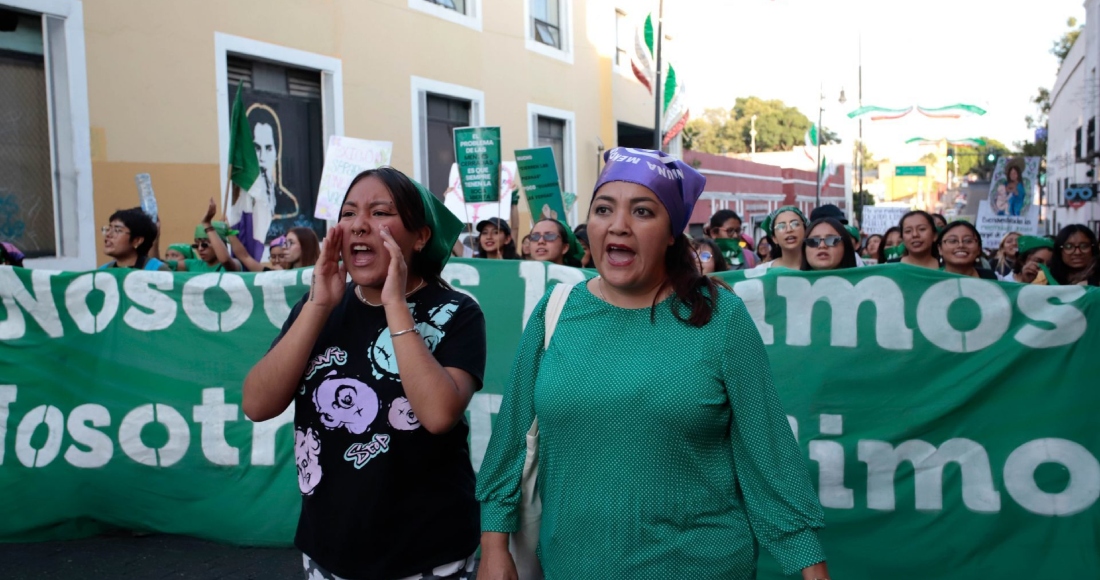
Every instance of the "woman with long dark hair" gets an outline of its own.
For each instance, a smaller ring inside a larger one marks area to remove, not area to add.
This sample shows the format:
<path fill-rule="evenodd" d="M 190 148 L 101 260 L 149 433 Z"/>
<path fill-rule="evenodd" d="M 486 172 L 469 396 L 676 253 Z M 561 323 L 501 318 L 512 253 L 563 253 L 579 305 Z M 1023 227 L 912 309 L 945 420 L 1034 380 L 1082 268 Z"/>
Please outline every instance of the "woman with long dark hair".
<path fill-rule="evenodd" d="M 768 549 L 787 574 L 801 572 L 803 578 L 829 578 L 816 532 L 824 519 L 802 455 L 772 384 L 768 358 L 759 334 L 742 300 L 695 267 L 690 239 L 682 235 L 706 179 L 688 165 L 657 151 L 618 148 L 608 151 L 590 208 L 588 226 L 598 277 L 569 288 L 549 346 L 544 349 L 549 295 L 537 305 L 526 327 L 478 479 L 478 497 L 482 504 L 482 556 L 479 579 L 514 579 L 518 576 L 509 549 L 509 534 L 519 530 L 520 486 L 525 463 L 527 435 L 537 420 L 539 469 L 537 491 L 542 507 L 538 554 L 546 578 L 701 578 L 731 580 L 755 578 L 758 542 Z"/>
<path fill-rule="evenodd" d="M 1077 285 L 1100 286 L 1100 251 L 1098 251 L 1097 236 L 1093 231 L 1081 224 L 1071 224 L 1063 228 L 1054 240 L 1054 253 L 1049 265 L 1040 272 L 1032 283 L 1037 284 Z"/>
<path fill-rule="evenodd" d="M 424 578 L 469 579 L 480 534 L 464 412 L 482 381 L 486 355 L 484 316 L 474 300 L 450 288 L 440 275 L 463 225 L 435 196 L 397 170 L 385 167 L 361 173 L 353 180 L 342 203 L 337 226 L 329 231 L 323 253 L 314 268 L 310 293 L 295 306 L 269 352 L 252 369 L 244 381 L 242 408 L 252 421 L 272 419 L 294 404 L 295 456 L 302 502 L 295 543 L 304 555 L 303 562 L 308 578 Z"/>
<path fill-rule="evenodd" d="M 572 230 L 567 225 L 556 219 L 544 218 L 535 223 L 529 236 L 531 244 L 531 259 L 580 268 L 584 251 Z"/>
<path fill-rule="evenodd" d="M 904 252 L 904 246 L 902 239 L 901 228 L 897 226 L 892 226 L 883 234 L 883 238 L 878 250 L 877 257 L 879 264 L 884 264 L 890 261 L 897 261 Z"/>
<path fill-rule="evenodd" d="M 899 222 L 906 254 L 900 259 L 901 263 L 932 269 L 938 269 L 940 265 L 938 249 L 935 243 L 937 232 L 937 228 L 932 215 L 924 211 L 916 210 L 905 213 Z"/>
<path fill-rule="evenodd" d="M 865 240 L 861 254 L 865 260 L 876 260 L 877 262 L 879 249 L 882 245 L 883 240 L 883 236 L 879 234 L 872 234 Z"/>
<path fill-rule="evenodd" d="M 955 274 L 993 280 L 998 279 L 993 271 L 981 267 L 980 263 L 982 243 L 982 237 L 974 225 L 967 221 L 959 220 L 948 224 L 938 232 L 936 239 L 936 245 L 943 262 L 943 270 Z"/>
<path fill-rule="evenodd" d="M 693 240 L 692 244 L 698 264 L 701 273 L 706 274 L 728 271 L 730 267 L 723 256 L 719 247 L 713 240 L 707 237 L 698 237 Z"/>
<path fill-rule="evenodd" d="M 475 253 L 475 258 L 490 259 L 518 259 L 515 242 L 512 237 L 512 231 L 507 221 L 494 217 L 478 222 L 476 229 L 478 236 L 477 249 Z"/>
<path fill-rule="evenodd" d="M 808 222 L 801 210 L 794 206 L 784 206 L 773 211 L 763 222 L 762 227 L 773 242 L 770 255 L 772 260 L 761 265 L 762 268 L 782 267 L 794 270 L 801 270 L 803 246 Z"/>
<path fill-rule="evenodd" d="M 855 248 L 849 231 L 836 219 L 829 217 L 816 219 L 810 224 L 804 242 L 804 248 L 802 254 L 802 270 L 807 271 L 844 269 L 857 267 Z"/>

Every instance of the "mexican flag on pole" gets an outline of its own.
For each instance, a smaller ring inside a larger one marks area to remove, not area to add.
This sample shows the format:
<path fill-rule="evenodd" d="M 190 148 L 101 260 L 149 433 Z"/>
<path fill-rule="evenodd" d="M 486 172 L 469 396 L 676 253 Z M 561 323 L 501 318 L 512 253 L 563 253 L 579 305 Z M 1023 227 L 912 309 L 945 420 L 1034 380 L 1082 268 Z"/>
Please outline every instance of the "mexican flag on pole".
<path fill-rule="evenodd" d="M 686 102 L 686 97 L 683 83 L 679 82 L 675 69 L 670 64 L 665 80 L 662 117 L 664 121 L 662 129 L 664 134 L 662 141 L 663 146 L 667 146 L 683 129 L 689 119 L 689 112 Z"/>
<path fill-rule="evenodd" d="M 635 76 L 647 89 L 652 95 L 655 75 L 655 36 L 651 13 L 646 18 L 643 26 L 636 31 L 635 51 L 631 58 L 631 65 Z"/>

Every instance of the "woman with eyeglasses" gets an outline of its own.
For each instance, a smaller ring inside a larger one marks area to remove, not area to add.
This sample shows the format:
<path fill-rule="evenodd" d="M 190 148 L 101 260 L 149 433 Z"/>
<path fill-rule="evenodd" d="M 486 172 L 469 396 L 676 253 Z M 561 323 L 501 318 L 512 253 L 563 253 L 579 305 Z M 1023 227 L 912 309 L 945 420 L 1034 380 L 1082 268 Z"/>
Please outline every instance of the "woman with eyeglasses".
<path fill-rule="evenodd" d="M 699 268 L 701 273 L 709 275 L 714 273 L 728 271 L 729 267 L 718 246 L 713 240 L 707 237 L 698 237 L 693 240 L 693 247 Z"/>
<path fill-rule="evenodd" d="M 948 224 L 937 234 L 936 245 L 943 262 L 943 270 L 950 273 L 990 280 L 998 280 L 994 272 L 980 266 L 982 242 L 981 236 L 974 225 L 967 221 L 959 220 Z"/>
<path fill-rule="evenodd" d="M 243 270 L 240 262 L 230 256 L 228 246 L 228 237 L 237 235 L 237 230 L 231 230 L 225 222 L 212 220 L 216 213 L 216 202 L 211 198 L 205 215 L 201 223 L 195 228 L 193 249 L 198 258 L 185 260 L 178 266 L 177 271 L 200 272 L 239 271 Z"/>
<path fill-rule="evenodd" d="M 834 218 L 827 217 L 818 219 L 811 223 L 804 244 L 801 270 L 808 271 L 844 269 L 857 267 L 855 250 L 850 234 L 844 226 Z"/>
<path fill-rule="evenodd" d="M 793 270 L 801 270 L 803 258 L 803 242 L 805 238 L 807 221 L 801 210 L 794 206 L 785 206 L 777 209 L 764 220 L 762 227 L 770 239 L 774 241 L 770 256 L 772 260 L 761 265 L 757 268 L 781 267 Z"/>
<path fill-rule="evenodd" d="M 99 268 L 101 270 L 116 268 L 129 268 L 151 270 L 170 271 L 169 266 L 160 260 L 148 255 L 158 235 L 156 223 L 139 207 L 117 211 L 109 217 L 109 225 L 101 228 L 105 254 L 113 259 Z"/>
<path fill-rule="evenodd" d="M 1048 285 L 1077 285 L 1100 286 L 1100 253 L 1098 249 L 1096 234 L 1086 226 L 1079 224 L 1071 224 L 1063 228 L 1054 240 L 1054 252 L 1049 265 L 1041 270 L 1032 283 Z"/>
<path fill-rule="evenodd" d="M 905 247 L 905 253 L 898 261 L 902 263 L 930 269 L 940 269 L 939 255 L 936 243 L 937 229 L 933 216 L 925 211 L 915 210 L 904 214 L 899 223 L 903 242 Z"/>
<path fill-rule="evenodd" d="M 464 413 L 474 393 L 481 388 L 486 357 L 485 319 L 475 300 L 451 288 L 440 276 L 463 225 L 432 193 L 392 167 L 364 171 L 352 180 L 313 274 L 310 293 L 295 305 L 268 353 L 252 368 L 243 385 L 242 409 L 253 422 L 277 417 L 293 404 L 296 467 L 302 500 L 295 544 L 303 553 L 303 569 L 308 578 L 378 578 L 468 580 L 474 567 L 480 525 Z"/>
<path fill-rule="evenodd" d="M 581 265 L 580 260 L 583 255 L 584 251 L 571 229 L 561 222 L 554 219 L 546 218 L 536 222 L 529 237 L 531 246 L 531 259 L 579 268 Z"/>
<path fill-rule="evenodd" d="M 700 274 L 693 260 L 690 239 L 683 234 L 706 180 L 690 166 L 659 151 L 616 148 L 605 154 L 605 164 L 594 189 L 587 227 L 599 276 L 570 288 L 548 348 L 543 346 L 550 294 L 538 303 L 527 324 L 478 478 L 477 496 L 482 503 L 481 580 L 516 580 L 518 573 L 508 546 L 521 521 L 520 502 L 528 432 L 537 420 L 539 469 L 537 491 L 543 505 L 538 540 L 539 562 L 547 580 L 674 578 L 680 579 L 748 580 L 756 577 L 756 557 L 761 546 L 773 555 L 786 574 L 800 574 L 804 580 L 829 578 L 817 531 L 825 521 L 804 460 L 774 388 L 764 344 L 743 302 L 714 278 Z"/>

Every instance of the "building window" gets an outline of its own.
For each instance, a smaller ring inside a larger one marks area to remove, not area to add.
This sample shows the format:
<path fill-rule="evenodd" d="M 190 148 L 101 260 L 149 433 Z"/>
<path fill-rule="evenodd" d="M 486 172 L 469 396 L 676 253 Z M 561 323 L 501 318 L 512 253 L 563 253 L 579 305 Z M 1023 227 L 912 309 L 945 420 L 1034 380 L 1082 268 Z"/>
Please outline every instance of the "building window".
<path fill-rule="evenodd" d="M 564 187 L 565 181 L 564 167 L 565 163 L 565 121 L 547 116 L 538 115 L 536 121 L 537 130 L 536 137 L 537 147 L 551 147 L 557 164 L 557 170 L 560 184 Z"/>
<path fill-rule="evenodd" d="M 1093 117 L 1089 119 L 1087 126 L 1087 134 L 1086 136 L 1087 140 L 1086 149 L 1087 155 L 1090 159 L 1095 151 L 1096 145 L 1096 118 Z"/>
<path fill-rule="evenodd" d="M 561 23 L 559 0 L 531 0 L 531 7 L 532 25 L 535 40 L 558 49 L 562 48 L 561 39 L 560 21 Z"/>
<path fill-rule="evenodd" d="M 411 9 L 479 31 L 483 30 L 480 5 L 483 0 L 408 0 L 408 7 Z"/>
<path fill-rule="evenodd" d="M 89 217 L 81 222 L 78 216 L 92 216 L 91 198 L 90 159 L 86 85 L 72 81 L 84 79 L 83 15 L 79 3 L 62 2 L 49 7 L 58 12 L 36 13 L 0 8 L 0 110 L 7 115 L 0 114 L 0 240 L 14 244 L 26 254 L 28 267 L 81 270 L 93 267 L 95 262 L 95 225 Z"/>
<path fill-rule="evenodd" d="M 428 93 L 426 97 L 426 130 L 428 169 L 428 180 L 427 187 L 442 200 L 449 185 L 451 168 L 456 161 L 454 149 L 453 132 L 455 128 L 471 126 L 472 101 Z"/>
<path fill-rule="evenodd" d="M 424 1 L 441 6 L 448 9 L 453 10 L 460 14 L 466 14 L 466 4 L 465 0 L 424 0 Z"/>
<path fill-rule="evenodd" d="M 631 29 L 625 13 L 616 9 L 616 44 L 615 65 L 625 67 L 630 67 L 630 59 L 628 49 L 632 41 Z"/>

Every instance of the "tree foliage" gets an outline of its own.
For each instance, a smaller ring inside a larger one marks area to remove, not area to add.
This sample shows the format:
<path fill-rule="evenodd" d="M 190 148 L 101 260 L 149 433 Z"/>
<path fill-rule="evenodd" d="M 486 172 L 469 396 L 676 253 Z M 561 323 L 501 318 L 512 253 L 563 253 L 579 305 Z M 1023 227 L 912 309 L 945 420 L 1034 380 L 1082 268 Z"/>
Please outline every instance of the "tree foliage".
<path fill-rule="evenodd" d="M 1010 154 L 1010 149 L 1000 141 L 987 137 L 981 137 L 986 143 L 986 147 L 957 147 L 955 153 L 958 166 L 958 175 L 963 176 L 969 174 L 974 174 L 984 178 L 990 175 L 995 167 L 997 158 Z M 993 161 L 988 158 L 990 154 L 994 155 Z"/>
<path fill-rule="evenodd" d="M 757 97 L 738 97 L 731 109 L 706 109 L 701 116 L 690 120 L 684 131 L 684 148 L 713 154 L 736 153 L 746 153 L 751 151 L 753 118 L 755 114 L 756 152 L 786 151 L 805 143 L 805 136 L 812 122 L 796 108 L 787 106 L 780 100 L 764 100 Z M 824 128 L 821 132 L 824 144 L 841 142 L 837 134 Z"/>
<path fill-rule="evenodd" d="M 860 152 L 862 152 L 862 167 L 864 172 L 876 170 L 880 162 L 876 160 L 874 154 L 870 151 L 863 142 L 856 140 L 853 146 L 853 150 L 852 167 L 858 167 L 860 158 Z"/>
<path fill-rule="evenodd" d="M 1061 36 L 1058 40 L 1054 42 L 1050 52 L 1058 58 L 1060 64 L 1064 62 L 1076 41 L 1084 29 L 1083 25 L 1079 26 L 1075 17 L 1069 17 L 1067 20 L 1067 25 L 1070 29 Z"/>

